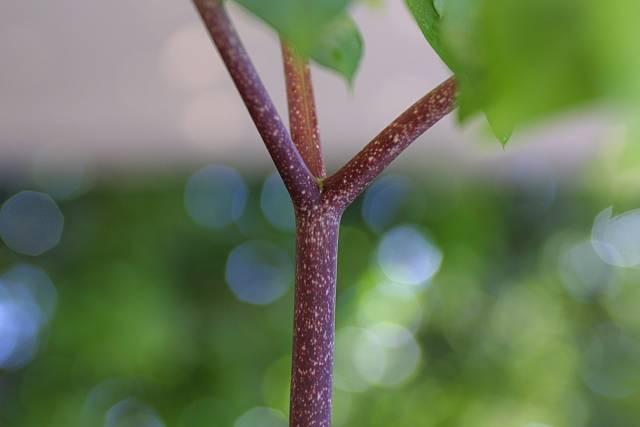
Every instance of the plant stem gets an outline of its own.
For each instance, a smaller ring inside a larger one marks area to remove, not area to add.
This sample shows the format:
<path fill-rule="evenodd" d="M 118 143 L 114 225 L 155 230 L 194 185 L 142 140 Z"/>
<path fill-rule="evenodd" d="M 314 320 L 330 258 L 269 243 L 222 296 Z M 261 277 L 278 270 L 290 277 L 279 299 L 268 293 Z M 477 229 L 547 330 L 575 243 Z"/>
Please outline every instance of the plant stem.
<path fill-rule="evenodd" d="M 299 56 L 283 42 L 282 47 L 283 59 L 288 101 L 291 137 L 311 173 L 318 178 L 324 178 L 326 174 L 321 148 L 313 89 L 308 61 Z"/>
<path fill-rule="evenodd" d="M 316 180 L 325 176 L 309 70 L 306 61 L 296 56 L 283 45 L 283 51 L 292 136 L 288 133 L 223 7 L 222 0 L 193 0 L 233 80 L 292 199 L 296 212 L 296 276 L 290 412 L 290 427 L 330 427 L 335 319 L 336 279 L 339 223 L 343 211 L 393 160 L 419 136 L 455 108 L 455 82 L 452 77 L 417 102 L 401 115 L 333 176 L 324 180 L 322 189 Z"/>
<path fill-rule="evenodd" d="M 331 423 L 331 404 L 335 319 L 336 274 L 338 247 L 338 230 L 342 212 L 396 157 L 418 137 L 452 110 L 455 104 L 455 80 L 451 78 L 422 98 L 400 116 L 339 171 L 325 181 L 325 186 L 318 201 L 296 209 L 297 226 L 296 231 L 296 281 L 294 319 L 294 334 L 290 412 L 290 427 L 329 427 Z"/>
<path fill-rule="evenodd" d="M 322 195 L 333 205 L 344 209 L 351 203 L 380 175 L 393 160 L 421 135 L 438 122 L 455 108 L 456 86 L 455 78 L 451 77 L 415 103 L 389 125 L 344 166 L 324 182 L 325 194 Z"/>
<path fill-rule="evenodd" d="M 226 12 L 222 0 L 194 0 L 195 5 L 201 16 L 220 55 L 228 70 L 245 105 L 251 116 L 260 135 L 294 202 L 299 202 L 317 199 L 319 191 L 316 181 L 293 143 L 273 103 L 270 98 Z"/>
<path fill-rule="evenodd" d="M 338 234 L 341 212 L 326 205 L 319 204 L 310 209 L 296 211 L 296 275 L 291 390 L 290 413 L 290 427 L 329 427 L 331 423 L 331 408 L 333 361 Z"/>

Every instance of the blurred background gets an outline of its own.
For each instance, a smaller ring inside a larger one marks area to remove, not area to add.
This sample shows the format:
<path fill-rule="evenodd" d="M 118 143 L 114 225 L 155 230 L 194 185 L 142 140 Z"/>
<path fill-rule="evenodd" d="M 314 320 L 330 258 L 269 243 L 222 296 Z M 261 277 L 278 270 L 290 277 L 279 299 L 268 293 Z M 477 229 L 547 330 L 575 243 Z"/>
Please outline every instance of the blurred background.
<path fill-rule="evenodd" d="M 149 0 L 110 2 L 63 0 L 56 2 L 5 2 L 0 5 L 0 239 L 0 427 L 65 426 L 148 427 L 179 426 L 285 427 L 288 407 L 294 255 L 293 210 L 282 185 L 190 3 Z M 640 175 L 640 156 L 622 122 L 604 108 L 575 111 L 516 134 L 504 150 L 480 121 L 460 129 L 450 117 L 423 137 L 345 213 L 340 235 L 334 412 L 336 426 L 401 426 L 630 427 L 640 421 Z M 393 1 L 376 8 L 357 6 L 353 11 L 366 40 L 366 55 L 353 89 L 321 69 L 314 70 L 324 151 L 333 171 L 411 103 L 449 75 L 429 48 L 401 2 Z M 286 112 L 278 43 L 271 32 L 238 8 L 231 8 L 239 29 L 283 116 Z"/>

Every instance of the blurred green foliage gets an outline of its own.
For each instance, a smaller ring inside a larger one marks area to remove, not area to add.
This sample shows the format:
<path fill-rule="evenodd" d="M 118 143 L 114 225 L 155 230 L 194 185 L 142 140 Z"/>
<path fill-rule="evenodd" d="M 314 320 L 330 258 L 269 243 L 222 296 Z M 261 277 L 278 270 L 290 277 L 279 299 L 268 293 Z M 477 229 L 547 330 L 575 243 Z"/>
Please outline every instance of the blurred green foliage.
<path fill-rule="evenodd" d="M 459 115 L 462 121 L 479 111 L 484 111 L 496 134 L 503 140 L 513 126 L 526 124 L 559 112 L 596 102 L 613 102 L 619 105 L 637 107 L 639 100 L 640 48 L 637 42 L 640 38 L 640 4 L 634 0 L 613 0 L 606 2 L 591 0 L 548 0 L 530 1 L 508 0 L 405 0 L 427 39 L 443 60 L 458 75 L 460 84 Z"/>
<path fill-rule="evenodd" d="M 319 64 L 335 71 L 344 77 L 348 82 L 352 81 L 362 56 L 363 42 L 355 23 L 345 11 L 351 0 L 278 0 L 266 2 L 262 0 L 235 0 L 276 30 L 281 37 L 302 54 L 313 59 Z"/>
<path fill-rule="evenodd" d="M 560 427 L 630 427 L 640 420 L 640 335 L 640 272 L 600 266 L 606 274 L 593 275 L 594 260 L 577 258 L 567 265 L 565 255 L 588 239 L 594 217 L 612 201 L 606 191 L 553 182 L 544 185 L 528 182 L 499 185 L 483 181 L 448 183 L 411 176 L 412 189 L 386 224 L 375 231 L 362 220 L 362 201 L 351 207 L 344 217 L 340 241 L 337 320 L 338 336 L 387 321 L 413 333 L 419 350 L 416 368 L 398 384 L 364 384 L 358 392 L 335 390 L 335 425 L 371 426 Z M 245 213 L 234 224 L 213 231 L 194 224 L 183 207 L 185 179 L 157 178 L 104 184 L 76 200 L 60 203 L 67 224 L 61 244 L 54 250 L 38 258 L 24 258 L 0 247 L 0 269 L 4 271 L 19 262 L 29 262 L 47 271 L 58 291 L 58 308 L 33 361 L 21 369 L 0 371 L 0 425 L 11 427 L 135 426 L 156 424 L 111 424 L 107 416 L 116 404 L 132 397 L 154 408 L 167 427 L 230 426 L 251 407 L 263 406 L 287 413 L 292 314 L 292 291 L 267 306 L 250 305 L 236 299 L 225 281 L 225 263 L 231 250 L 249 240 L 268 240 L 293 258 L 294 236 L 271 226 L 260 210 L 260 180 L 253 179 Z M 381 238 L 399 224 L 409 224 L 429 237 L 444 255 L 441 268 L 428 285 L 408 292 L 389 292 L 383 285 L 389 282 L 375 256 Z M 344 354 L 346 340 L 338 341 L 337 354 Z M 359 354 L 374 367 L 378 361 Z M 395 352 L 400 361 L 408 354 Z M 336 366 L 338 377 L 345 368 Z"/>
<path fill-rule="evenodd" d="M 493 131 L 504 144 L 508 141 L 515 127 L 525 126 L 558 113 L 596 103 L 626 108 L 637 114 L 640 101 L 640 3 L 636 0 L 611 0 L 607 2 L 592 0 L 404 0 L 430 45 L 457 77 L 459 86 L 458 112 L 461 122 L 483 111 Z M 362 57 L 363 43 L 357 28 L 346 12 L 352 2 L 345 0 L 273 0 L 269 2 L 258 0 L 236 0 L 273 28 L 304 55 L 337 72 L 351 82 Z"/>

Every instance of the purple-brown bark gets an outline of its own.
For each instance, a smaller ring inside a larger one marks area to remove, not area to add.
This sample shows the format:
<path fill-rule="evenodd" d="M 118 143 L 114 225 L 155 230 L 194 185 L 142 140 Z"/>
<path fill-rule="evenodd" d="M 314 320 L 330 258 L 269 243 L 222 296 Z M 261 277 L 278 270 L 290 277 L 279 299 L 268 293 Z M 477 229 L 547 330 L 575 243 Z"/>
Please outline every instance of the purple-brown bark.
<path fill-rule="evenodd" d="M 313 175 L 319 178 L 324 178 L 326 174 L 321 148 L 315 104 L 310 71 L 307 61 L 297 55 L 283 42 L 282 47 L 289 113 L 291 137 L 307 166 Z"/>
<path fill-rule="evenodd" d="M 296 215 L 296 274 L 291 391 L 290 410 L 290 427 L 305 427 L 310 426 L 329 427 L 331 419 L 332 375 L 333 370 L 334 332 L 338 231 L 341 213 L 330 206 L 315 205 L 311 210 L 297 210 Z"/>
<path fill-rule="evenodd" d="M 290 416 L 290 427 L 331 427 L 331 409 L 338 232 L 342 212 L 406 147 L 453 109 L 455 105 L 455 80 L 449 79 L 417 102 L 400 116 L 332 177 L 326 178 L 320 145 L 310 74 L 307 62 L 297 57 L 283 45 L 283 53 L 290 121 L 291 137 L 286 130 L 227 15 L 220 0 L 193 0 L 287 188 L 296 210 L 296 269 Z"/>
<path fill-rule="evenodd" d="M 222 59 L 226 66 L 233 81 L 247 108 L 262 139 L 292 198 L 301 199 L 307 199 L 318 198 L 318 185 L 294 145 L 279 115 L 238 36 L 220 0 L 194 0 L 195 5 L 199 12 Z"/>
<path fill-rule="evenodd" d="M 454 109 L 455 105 L 456 86 L 454 78 L 450 78 L 411 106 L 379 134 L 342 168 L 324 182 L 324 197 L 330 201 L 333 205 L 345 208 L 356 199 L 359 194 L 405 149 L 421 135 Z"/>

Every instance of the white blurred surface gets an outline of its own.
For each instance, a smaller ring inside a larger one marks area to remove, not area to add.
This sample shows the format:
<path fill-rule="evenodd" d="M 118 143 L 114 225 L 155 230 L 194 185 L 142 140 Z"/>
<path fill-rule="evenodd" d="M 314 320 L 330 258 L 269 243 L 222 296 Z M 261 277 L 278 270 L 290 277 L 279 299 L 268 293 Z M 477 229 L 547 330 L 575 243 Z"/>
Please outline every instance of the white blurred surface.
<path fill-rule="evenodd" d="M 0 164 L 4 167 L 28 167 L 39 152 L 53 148 L 69 151 L 69 162 L 90 160 L 91 165 L 121 170 L 148 168 L 165 170 L 187 164 L 223 162 L 267 168 L 270 161 L 190 1 L 122 0 L 115 2 L 92 0 L 7 0 L 0 3 L 0 95 Z M 346 160 L 411 103 L 447 77 L 449 73 L 422 38 L 401 0 L 388 0 L 380 10 L 358 5 L 352 10 L 365 38 L 365 56 L 353 90 L 332 74 L 316 68 L 314 76 L 324 150 L 332 170 Z M 516 136 L 506 151 L 486 135 L 482 126 L 459 129 L 450 117 L 412 146 L 410 156 L 404 155 L 400 162 L 435 165 L 442 171 L 476 171 L 493 173 L 497 164 L 503 165 L 522 158 L 543 164 L 543 172 L 569 173 L 592 155 L 609 133 L 604 120 L 594 113 L 577 119 L 563 120 L 541 131 Z M 283 116 L 286 112 L 280 52 L 275 35 L 242 10 L 234 6 L 231 11 L 245 44 Z"/>

